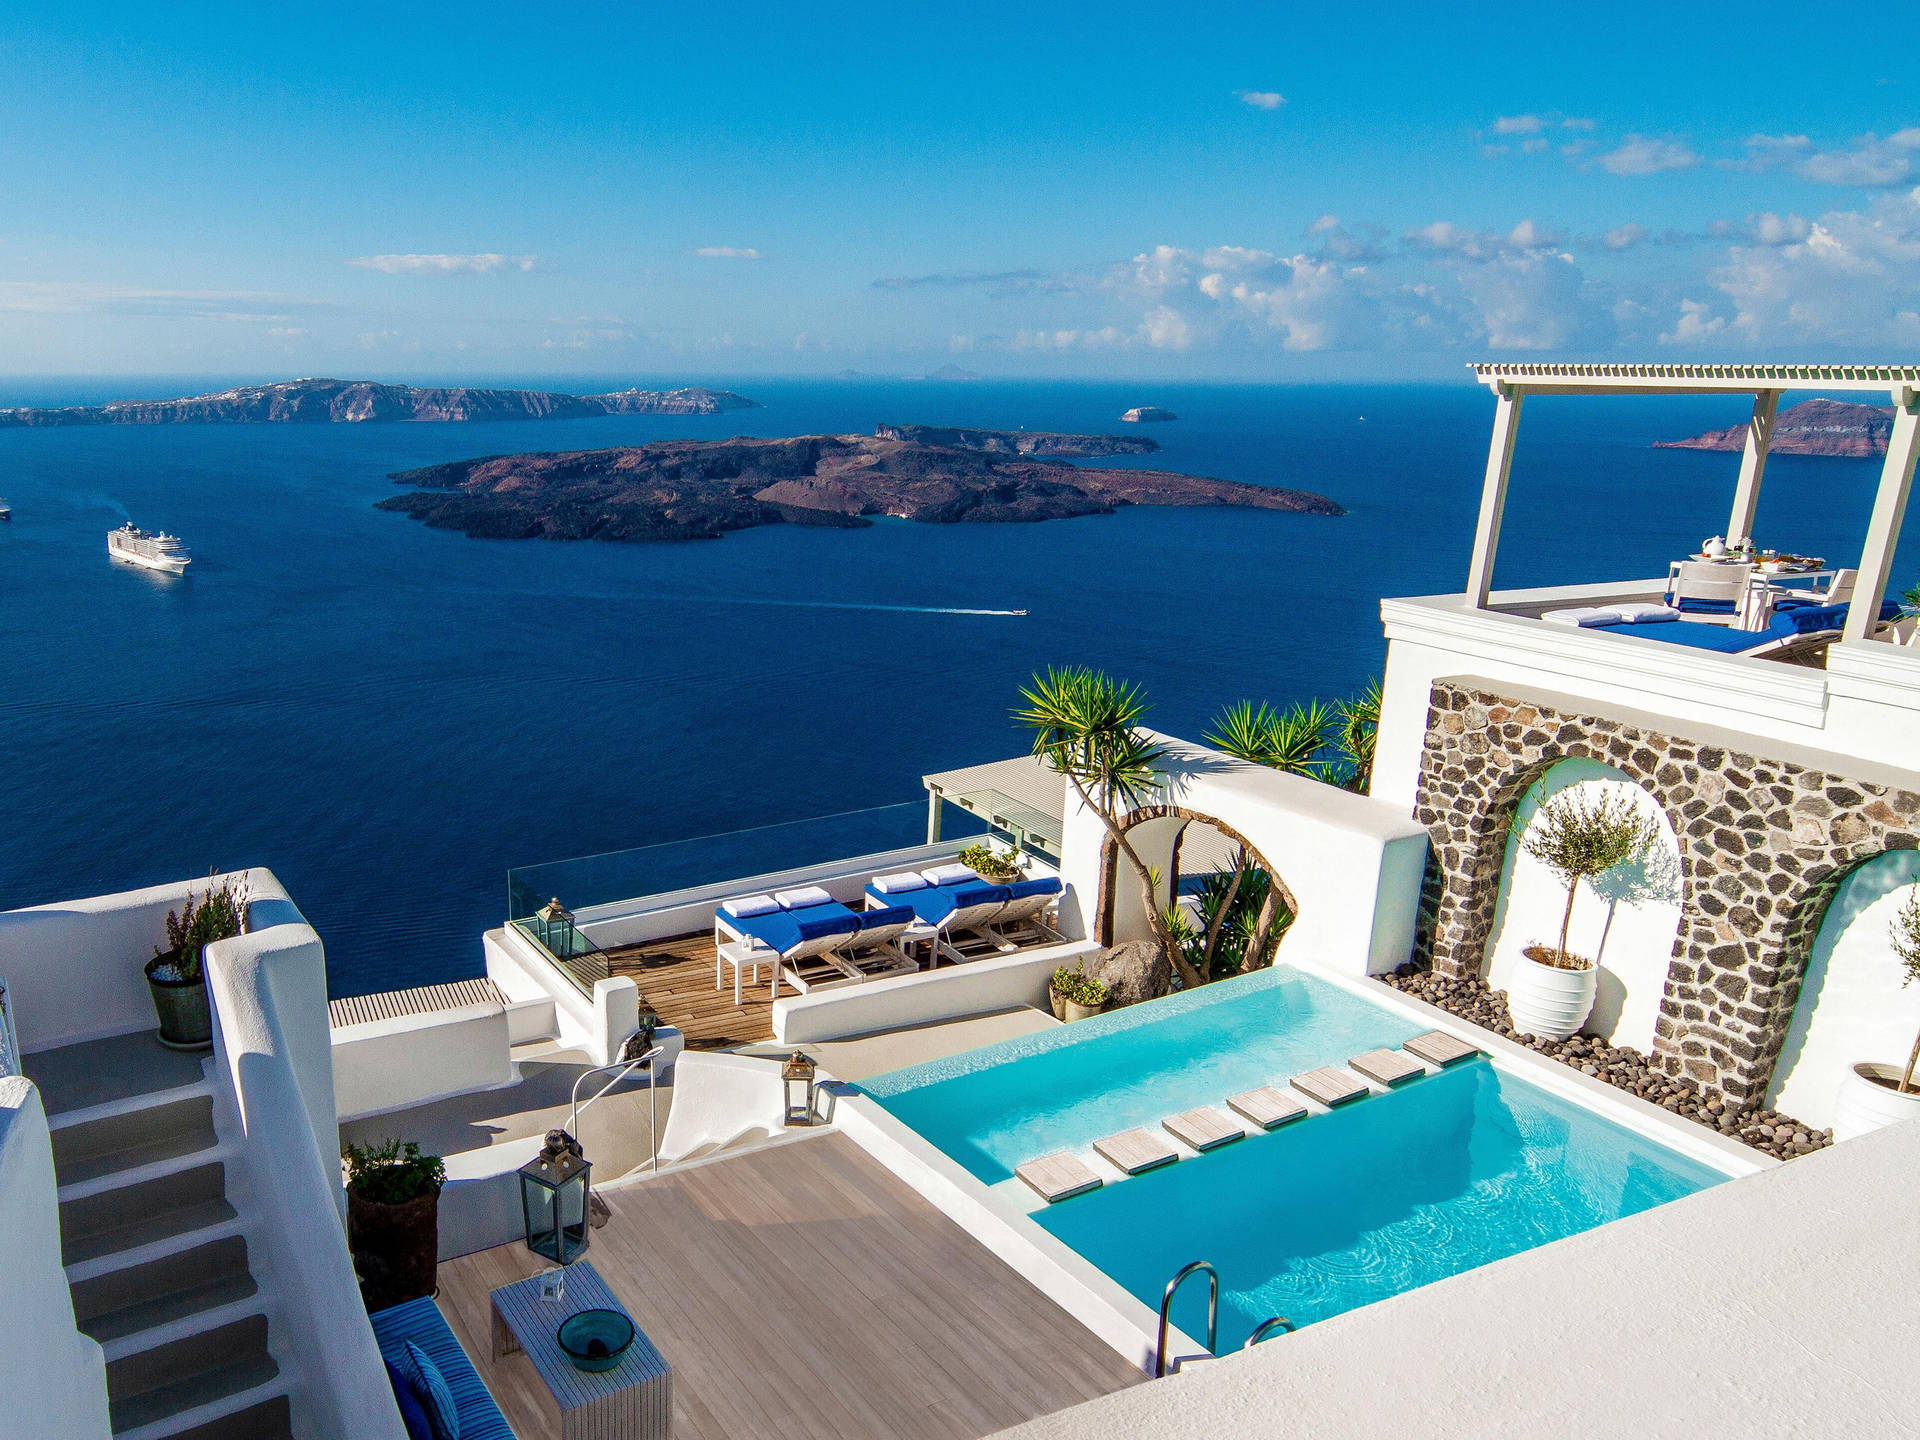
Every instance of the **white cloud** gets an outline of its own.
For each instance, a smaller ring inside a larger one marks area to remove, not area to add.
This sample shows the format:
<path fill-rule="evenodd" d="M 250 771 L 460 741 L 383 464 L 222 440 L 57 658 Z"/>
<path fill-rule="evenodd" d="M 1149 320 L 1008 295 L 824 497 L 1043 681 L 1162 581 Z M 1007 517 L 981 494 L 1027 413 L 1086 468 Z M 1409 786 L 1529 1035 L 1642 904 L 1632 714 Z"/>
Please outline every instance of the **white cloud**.
<path fill-rule="evenodd" d="M 1646 241 L 1650 236 L 1646 228 L 1636 223 L 1626 223 L 1607 230 L 1601 237 L 1603 245 L 1608 249 L 1616 252 L 1628 250 Z"/>
<path fill-rule="evenodd" d="M 1238 99 L 1250 107 L 1265 111 L 1276 110 L 1287 103 L 1285 96 L 1276 91 L 1261 91 L 1243 90 L 1236 93 Z"/>
<path fill-rule="evenodd" d="M 268 330 L 269 335 L 279 338 L 292 339 L 304 337 L 308 334 L 308 330 L 302 327 L 284 326 L 270 326 Z"/>
<path fill-rule="evenodd" d="M 687 254 L 702 258 L 757 260 L 764 258 L 759 250 L 749 247 L 715 246 L 704 246 L 690 249 Z"/>
<path fill-rule="evenodd" d="M 1884 187 L 1899 184 L 1916 175 L 1916 165 L 1920 160 L 1920 127 L 1908 127 L 1882 139 L 1870 134 L 1860 138 L 1851 149 L 1810 153 L 1796 163 L 1794 169 L 1803 178 L 1820 183 L 1861 187 Z"/>
<path fill-rule="evenodd" d="M 1518 115 L 1497 117 L 1491 128 L 1493 133 L 1499 135 L 1538 135 L 1546 124 L 1540 116 L 1531 113 Z"/>
<path fill-rule="evenodd" d="M 1725 330 L 1727 321 L 1722 317 L 1714 314 L 1706 303 L 1690 299 L 1683 299 L 1680 304 L 1680 313 L 1672 330 L 1659 335 L 1660 343 L 1684 345 L 1695 344 L 1715 337 Z"/>
<path fill-rule="evenodd" d="M 1528 218 L 1521 221 L 1511 230 L 1506 238 L 1506 244 L 1512 248 L 1529 249 L 1562 244 L 1564 237 L 1559 233 Z"/>
<path fill-rule="evenodd" d="M 349 265 L 392 275 L 420 275 L 466 273 L 490 273 L 503 270 L 531 271 L 535 267 L 536 255 L 475 254 L 381 254 L 354 258 L 347 261 Z"/>
<path fill-rule="evenodd" d="M 1701 156 L 1684 143 L 1631 134 L 1616 148 L 1598 157 L 1595 163 L 1611 174 L 1618 176 L 1638 176 L 1689 169 L 1698 164 Z"/>
<path fill-rule="evenodd" d="M 1813 220 L 1758 216 L 1748 241 L 1735 244 L 1711 280 L 1735 309 L 1729 328 L 1753 344 L 1872 345 L 1905 348 L 1920 341 L 1913 300 L 1920 291 L 1920 189 L 1880 195 L 1862 210 L 1828 212 Z"/>
<path fill-rule="evenodd" d="M 327 308 L 316 302 L 268 292 L 164 289 L 135 287 L 80 281 L 0 281 L 0 312 L 52 314 L 112 314 L 229 321 L 286 323 L 292 319 L 287 310 Z"/>
<path fill-rule="evenodd" d="M 1790 212 L 1784 217 L 1772 212 L 1766 212 L 1749 218 L 1752 239 L 1759 244 L 1773 246 L 1797 243 L 1807 240 L 1811 233 L 1811 222 L 1797 214 Z"/>
<path fill-rule="evenodd" d="M 1562 119 L 1560 123 L 1562 128 L 1581 132 L 1591 132 L 1595 127 L 1595 122 L 1592 118 L 1578 117 L 1567 117 Z"/>

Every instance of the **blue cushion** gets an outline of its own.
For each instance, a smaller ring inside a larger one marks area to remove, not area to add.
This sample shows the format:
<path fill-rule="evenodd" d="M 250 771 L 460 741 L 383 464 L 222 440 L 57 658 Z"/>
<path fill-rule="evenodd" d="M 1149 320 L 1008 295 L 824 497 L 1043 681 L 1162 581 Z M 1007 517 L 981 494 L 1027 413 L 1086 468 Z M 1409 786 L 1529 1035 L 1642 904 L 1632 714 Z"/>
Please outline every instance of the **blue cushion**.
<path fill-rule="evenodd" d="M 844 916 L 832 916 L 798 921 L 796 928 L 799 941 L 804 942 L 837 934 L 852 934 L 862 926 L 858 914 L 849 913 Z"/>
<path fill-rule="evenodd" d="M 822 905 L 758 916 L 732 918 L 729 923 L 736 931 L 748 935 L 780 953 L 784 953 L 806 940 L 833 933 L 851 933 L 859 927 L 856 912 L 837 901 Z"/>
<path fill-rule="evenodd" d="M 1056 877 L 1049 876 L 1016 882 L 1008 887 L 1009 898 L 1014 900 L 1040 895 L 1048 895 L 1061 892 L 1063 883 Z"/>
<path fill-rule="evenodd" d="M 402 1374 L 419 1394 L 435 1440 L 459 1440 L 460 1430 L 458 1409 L 449 1384 L 431 1357 L 413 1341 L 404 1341 L 395 1359 Z"/>
<path fill-rule="evenodd" d="M 1009 886 L 976 886 L 958 890 L 954 896 L 954 906 L 955 910 L 991 903 L 1007 901 L 1010 895 Z"/>
<path fill-rule="evenodd" d="M 385 1358 L 397 1359 L 406 1341 L 416 1342 L 434 1361 L 455 1396 L 460 1418 L 461 1440 L 513 1440 L 513 1433 L 432 1297 L 422 1297 L 375 1313 L 369 1318 L 376 1340 Z"/>
<path fill-rule="evenodd" d="M 1709 600 L 1695 599 L 1682 597 L 1673 604 L 1683 613 L 1702 614 L 1731 615 L 1735 613 L 1735 604 L 1731 601 Z"/>
<path fill-rule="evenodd" d="M 410 1440 L 435 1440 L 431 1425 L 419 1393 L 409 1379 L 389 1360 L 386 1365 L 390 1385 L 393 1390 L 400 1415 Z"/>
<path fill-rule="evenodd" d="M 909 905 L 894 905 L 882 909 L 870 910 L 859 914 L 858 919 L 862 931 L 886 926 L 911 923 L 917 918 L 914 910 Z"/>

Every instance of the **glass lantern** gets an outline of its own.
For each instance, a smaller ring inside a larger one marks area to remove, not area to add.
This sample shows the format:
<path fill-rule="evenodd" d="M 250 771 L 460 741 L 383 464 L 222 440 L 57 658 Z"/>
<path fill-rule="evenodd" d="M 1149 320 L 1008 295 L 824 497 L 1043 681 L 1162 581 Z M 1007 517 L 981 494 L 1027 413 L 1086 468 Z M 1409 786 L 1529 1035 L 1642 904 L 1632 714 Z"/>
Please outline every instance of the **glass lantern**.
<path fill-rule="evenodd" d="M 518 1170 L 528 1249 L 560 1265 L 569 1264 L 587 1249 L 589 1238 L 589 1190 L 591 1166 L 577 1142 L 565 1130 L 550 1130 L 543 1150 Z"/>
<path fill-rule="evenodd" d="M 537 914 L 536 918 L 540 923 L 540 941 L 555 958 L 562 960 L 571 959 L 576 952 L 578 941 L 574 915 L 555 896 Z"/>
<path fill-rule="evenodd" d="M 814 1124 L 814 1087 L 816 1067 L 813 1061 L 802 1052 L 796 1050 L 782 1067 L 781 1076 L 784 1092 L 785 1126 L 807 1126 Z"/>

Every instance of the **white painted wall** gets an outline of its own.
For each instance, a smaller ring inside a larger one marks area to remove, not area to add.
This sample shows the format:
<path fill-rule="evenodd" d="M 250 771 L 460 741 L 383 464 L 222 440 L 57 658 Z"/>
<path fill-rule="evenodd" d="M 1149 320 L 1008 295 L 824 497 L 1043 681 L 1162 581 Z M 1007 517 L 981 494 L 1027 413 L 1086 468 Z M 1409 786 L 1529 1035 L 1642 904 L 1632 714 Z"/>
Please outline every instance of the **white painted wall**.
<path fill-rule="evenodd" d="M 48 1125 L 37 1088 L 21 1076 L 0 1076 L 0 1402 L 5 1418 L 0 1428 L 12 1440 L 106 1440 L 110 1433 L 104 1357 L 100 1345 L 78 1331 L 61 1262 L 56 1189 Z"/>
<path fill-rule="evenodd" d="M 1920 882 L 1920 851 L 1902 850 L 1880 855 L 1851 872 L 1832 898 L 1814 944 L 1799 1000 L 1765 1102 L 1807 1124 L 1823 1129 L 1832 1125 L 1839 1086 L 1854 1062 L 1873 1061 L 1904 1067 L 1920 1028 L 1920 986 L 1905 986 L 1903 968 L 1892 952 L 1889 930 L 1895 915 Z"/>
<path fill-rule="evenodd" d="M 1281 943 L 1280 958 L 1304 954 L 1322 967 L 1360 975 L 1390 972 L 1411 955 L 1428 840 L 1427 831 L 1393 806 L 1321 782 L 1242 762 L 1192 742 L 1160 735 L 1167 754 L 1166 803 L 1219 821 L 1241 834 L 1266 859 L 1298 902 L 1299 915 Z M 1097 816 L 1068 793 L 1060 873 L 1068 888 L 1060 909 L 1066 934 L 1096 934 L 1100 870 L 1107 836 Z M 1145 938 L 1145 913 L 1139 903 L 1137 881 L 1122 856 L 1118 865 L 1114 939 Z M 1131 831 L 1142 859 L 1163 876 L 1171 875 L 1175 825 L 1149 821 Z"/>
<path fill-rule="evenodd" d="M 673 1103 L 658 1149 L 662 1165 L 699 1157 L 722 1145 L 783 1132 L 785 1099 L 780 1060 L 698 1051 L 683 1054 L 676 1069 Z"/>
<path fill-rule="evenodd" d="M 335 1101 L 341 1122 L 381 1111 L 400 1109 L 453 1095 L 508 1085 L 515 1081 L 507 1009 L 498 1002 L 485 1002 L 427 1014 L 403 1016 L 340 1027 L 331 1031 L 331 1058 Z"/>
<path fill-rule="evenodd" d="M 1579 887 L 1569 933 L 1569 949 L 1600 961 L 1597 996 L 1586 1029 L 1611 1041 L 1649 1052 L 1681 916 L 1680 850 L 1671 822 L 1652 795 L 1611 767 L 1581 758 L 1553 765 L 1522 797 L 1508 842 L 1484 973 L 1493 989 L 1508 990 L 1527 944 L 1556 945 L 1566 898 L 1565 888 L 1543 864 L 1523 850 L 1523 840 L 1543 804 L 1564 793 L 1582 800 L 1621 795 L 1658 827 L 1659 837 L 1644 858 Z"/>

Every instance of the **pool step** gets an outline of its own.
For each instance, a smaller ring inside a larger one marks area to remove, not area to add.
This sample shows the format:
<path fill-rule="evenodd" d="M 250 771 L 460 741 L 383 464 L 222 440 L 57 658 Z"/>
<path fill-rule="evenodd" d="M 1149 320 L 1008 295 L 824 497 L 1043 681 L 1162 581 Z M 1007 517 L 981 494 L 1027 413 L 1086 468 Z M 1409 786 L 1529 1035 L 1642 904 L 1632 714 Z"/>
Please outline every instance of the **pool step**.
<path fill-rule="evenodd" d="M 1481 1053 L 1479 1048 L 1449 1032 L 1434 1030 L 1409 1039 L 1401 1048 L 1418 1059 L 1444 1068 Z"/>
<path fill-rule="evenodd" d="M 1292 1077 L 1289 1083 L 1292 1087 L 1321 1105 L 1331 1108 L 1363 1097 L 1370 1093 L 1368 1085 L 1346 1072 L 1328 1065 Z"/>
<path fill-rule="evenodd" d="M 1196 1151 L 1202 1153 L 1245 1138 L 1247 1132 L 1213 1107 L 1201 1107 L 1162 1120 L 1162 1127 L 1178 1141 Z"/>
<path fill-rule="evenodd" d="M 1426 1073 L 1426 1067 L 1421 1061 L 1395 1050 L 1380 1048 L 1352 1058 L 1348 1061 L 1348 1068 L 1367 1079 L 1375 1081 L 1389 1088 Z"/>
<path fill-rule="evenodd" d="M 1096 1140 L 1092 1145 L 1096 1153 L 1129 1176 L 1176 1162 L 1180 1156 L 1173 1147 L 1143 1128 L 1135 1128 Z"/>
<path fill-rule="evenodd" d="M 1309 1113 L 1305 1106 L 1272 1086 L 1264 1086 L 1229 1098 L 1226 1103 L 1237 1114 L 1265 1130 L 1271 1130 L 1304 1117 Z"/>
<path fill-rule="evenodd" d="M 1040 1157 L 1017 1167 L 1015 1172 L 1018 1178 L 1050 1204 L 1099 1188 L 1103 1180 L 1086 1163 L 1070 1152 L 1062 1151 Z"/>

